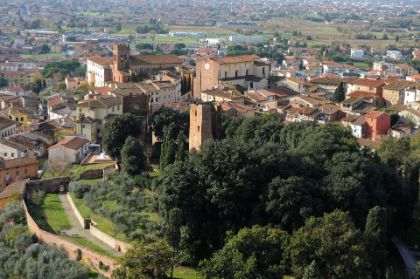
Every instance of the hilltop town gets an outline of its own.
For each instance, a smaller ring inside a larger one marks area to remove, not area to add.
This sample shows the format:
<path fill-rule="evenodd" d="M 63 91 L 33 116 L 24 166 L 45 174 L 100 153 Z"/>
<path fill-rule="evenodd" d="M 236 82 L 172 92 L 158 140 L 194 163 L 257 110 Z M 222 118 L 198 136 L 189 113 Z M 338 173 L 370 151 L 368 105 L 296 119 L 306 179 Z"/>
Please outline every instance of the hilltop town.
<path fill-rule="evenodd" d="M 113 1 L 74 0 L 0 1 L 0 278 L 173 278 L 184 279 L 215 278 L 420 278 L 419 168 L 420 164 L 420 4 L 416 1 L 199 1 Z"/>

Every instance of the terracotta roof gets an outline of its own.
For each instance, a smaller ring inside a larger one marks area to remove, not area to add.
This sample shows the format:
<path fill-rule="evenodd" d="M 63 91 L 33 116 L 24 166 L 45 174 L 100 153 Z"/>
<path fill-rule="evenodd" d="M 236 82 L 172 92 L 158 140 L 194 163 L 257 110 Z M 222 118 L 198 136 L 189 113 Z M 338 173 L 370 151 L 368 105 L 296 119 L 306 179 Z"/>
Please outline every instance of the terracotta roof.
<path fill-rule="evenodd" d="M 113 58 L 111 57 L 102 57 L 97 55 L 90 58 L 88 58 L 88 60 L 100 65 L 105 66 L 113 63 Z"/>
<path fill-rule="evenodd" d="M 78 105 L 79 107 L 98 108 L 109 108 L 121 104 L 121 99 L 117 97 L 109 96 L 108 98 L 104 97 L 107 95 L 103 96 L 102 97 L 102 98 L 86 100 L 79 102 Z"/>
<path fill-rule="evenodd" d="M 305 81 L 301 79 L 293 77 L 290 77 L 286 79 L 296 83 L 301 84 L 305 84 Z"/>
<path fill-rule="evenodd" d="M 371 92 L 365 91 L 354 91 L 346 95 L 349 97 L 361 97 L 369 99 L 373 99 L 375 95 L 376 94 Z"/>
<path fill-rule="evenodd" d="M 5 145 L 11 147 L 20 151 L 26 152 L 28 149 L 29 148 L 12 140 L 4 139 L 5 138 L 1 139 L 0 140 L 0 145 Z"/>
<path fill-rule="evenodd" d="M 398 80 L 394 81 L 389 84 L 384 86 L 384 90 L 386 90 L 399 91 L 410 87 L 416 85 L 416 83 L 410 81 L 404 80 Z"/>
<path fill-rule="evenodd" d="M 382 79 L 359 79 L 355 81 L 354 80 L 353 84 L 361 86 L 365 86 L 375 88 L 381 87 L 381 86 L 385 85 L 385 81 Z"/>
<path fill-rule="evenodd" d="M 9 185 L 1 192 L 0 193 L 0 199 L 5 199 L 13 196 L 17 194 L 23 195 L 25 190 L 27 180 L 22 180 L 13 183 Z"/>
<path fill-rule="evenodd" d="M 226 111 L 230 109 L 234 109 L 234 110 L 242 112 L 251 111 L 255 110 L 255 109 L 249 106 L 243 104 L 226 101 L 222 101 L 220 105 L 221 105 L 221 109 L 224 111 Z"/>
<path fill-rule="evenodd" d="M 54 145 L 49 148 L 50 149 L 52 149 L 63 146 L 70 149 L 77 150 L 79 149 L 88 143 L 89 143 L 89 140 L 83 138 L 77 137 L 68 137 L 66 138 Z"/>
<path fill-rule="evenodd" d="M 4 129 L 5 128 L 9 127 L 16 124 L 16 122 L 6 117 L 1 117 L 0 115 L 0 130 Z"/>
<path fill-rule="evenodd" d="M 367 113 L 366 116 L 368 118 L 373 118 L 375 119 L 381 117 L 382 115 L 386 115 L 386 113 L 385 112 L 377 111 L 371 111 Z"/>
<path fill-rule="evenodd" d="M 221 65 L 226 64 L 232 64 L 248 62 L 252 62 L 260 58 L 259 57 L 259 56 L 252 54 L 250 55 L 231 56 L 220 57 L 216 58 L 209 58 L 211 59 L 217 63 Z"/>
<path fill-rule="evenodd" d="M 7 169 L 24 166 L 36 164 L 38 163 L 35 157 L 23 157 L 23 158 L 19 158 L 13 159 L 8 160 L 0 159 L 0 169 Z"/>
<path fill-rule="evenodd" d="M 130 58 L 130 62 L 135 65 L 138 64 L 159 64 L 157 65 L 166 64 L 182 64 L 183 62 L 178 56 L 174 55 L 138 55 L 136 56 L 131 56 Z"/>

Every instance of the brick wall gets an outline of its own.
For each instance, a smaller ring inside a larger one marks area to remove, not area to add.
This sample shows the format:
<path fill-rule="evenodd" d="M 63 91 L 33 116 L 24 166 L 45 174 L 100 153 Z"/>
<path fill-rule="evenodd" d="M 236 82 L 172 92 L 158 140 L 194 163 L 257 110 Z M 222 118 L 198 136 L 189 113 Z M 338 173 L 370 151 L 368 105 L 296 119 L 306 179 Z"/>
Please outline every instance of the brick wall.
<path fill-rule="evenodd" d="M 70 260 L 75 260 L 78 255 L 78 250 L 82 251 L 81 252 L 83 262 L 107 278 L 111 278 L 112 272 L 117 267 L 117 263 L 113 260 L 105 256 L 99 254 L 89 249 L 79 246 L 61 238 L 58 236 L 40 229 L 29 213 L 26 204 L 23 199 L 23 206 L 25 214 L 27 220 L 28 228 L 31 233 L 35 234 L 39 241 L 42 243 L 50 245 L 54 245 L 65 250 Z M 110 267 L 108 271 L 102 270 L 99 267 L 101 263 Z"/>

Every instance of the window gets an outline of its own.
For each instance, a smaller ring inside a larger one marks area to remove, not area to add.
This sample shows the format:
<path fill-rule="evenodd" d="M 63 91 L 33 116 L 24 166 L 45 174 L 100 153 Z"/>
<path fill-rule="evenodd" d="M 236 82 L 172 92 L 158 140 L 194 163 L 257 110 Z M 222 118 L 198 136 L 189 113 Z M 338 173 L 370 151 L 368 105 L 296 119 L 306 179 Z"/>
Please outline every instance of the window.
<path fill-rule="evenodd" d="M 254 86 L 253 82 L 250 82 L 250 88 L 253 89 L 254 87 Z"/>
<path fill-rule="evenodd" d="M 195 116 L 197 116 L 197 110 L 195 110 Z"/>
<path fill-rule="evenodd" d="M 24 121 L 24 119 L 25 118 L 21 117 L 21 121 Z"/>
<path fill-rule="evenodd" d="M 264 68 L 263 66 L 262 71 L 263 76 L 265 76 L 265 66 Z"/>
<path fill-rule="evenodd" d="M 19 121 L 19 118 L 17 117 L 16 116 L 15 121 Z"/>
<path fill-rule="evenodd" d="M 19 170 L 17 168 L 16 172 L 16 176 L 19 176 Z"/>
<path fill-rule="evenodd" d="M 97 130 L 97 134 L 100 134 L 100 131 L 102 130 L 98 129 Z"/>
<path fill-rule="evenodd" d="M 112 108 L 112 112 L 114 112 L 115 111 L 113 106 Z"/>
<path fill-rule="evenodd" d="M 4 156 L 7 157 L 8 155 L 7 151 L 6 153 L 5 151 Z"/>
<path fill-rule="evenodd" d="M 81 128 L 85 128 L 85 124 L 80 125 L 83 127 Z"/>
<path fill-rule="evenodd" d="M 246 70 L 246 75 L 248 75 L 249 74 L 249 70 L 247 68 Z"/>
<path fill-rule="evenodd" d="M 197 129 L 199 133 L 200 131 L 200 126 L 197 126 Z"/>
<path fill-rule="evenodd" d="M 235 77 L 238 77 L 238 71 L 236 69 L 235 73 Z"/>
<path fill-rule="evenodd" d="M 225 71 L 225 78 L 227 78 L 227 71 Z"/>
<path fill-rule="evenodd" d="M 12 159 L 14 157 L 14 153 L 12 151 L 11 155 Z"/>

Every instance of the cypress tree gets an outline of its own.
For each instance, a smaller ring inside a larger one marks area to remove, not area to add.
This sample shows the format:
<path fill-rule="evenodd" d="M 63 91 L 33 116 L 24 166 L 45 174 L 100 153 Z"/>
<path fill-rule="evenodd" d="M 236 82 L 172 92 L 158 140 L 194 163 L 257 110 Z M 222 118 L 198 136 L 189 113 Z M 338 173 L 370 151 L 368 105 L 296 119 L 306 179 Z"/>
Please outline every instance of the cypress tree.
<path fill-rule="evenodd" d="M 336 89 L 334 93 L 334 101 L 337 103 L 344 101 L 345 100 L 344 83 L 343 85 L 342 81 Z"/>

